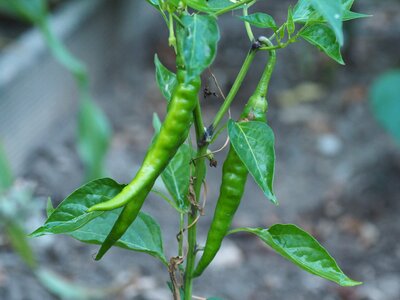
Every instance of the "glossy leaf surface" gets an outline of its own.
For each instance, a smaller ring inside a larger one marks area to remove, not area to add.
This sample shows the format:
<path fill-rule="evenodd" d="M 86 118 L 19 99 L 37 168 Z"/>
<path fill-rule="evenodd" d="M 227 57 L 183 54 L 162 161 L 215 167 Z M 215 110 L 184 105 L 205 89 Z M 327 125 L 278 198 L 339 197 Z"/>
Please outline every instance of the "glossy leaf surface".
<path fill-rule="evenodd" d="M 344 62 L 340 52 L 340 46 L 337 41 L 334 33 L 331 28 L 324 24 L 315 24 L 310 26 L 309 26 L 304 30 L 300 33 L 300 36 L 311 44 L 315 46 L 326 54 L 340 64 L 344 65 Z"/>
<path fill-rule="evenodd" d="M 140 212 L 138 216 L 125 233 L 116 243 L 115 246 L 134 251 L 143 252 L 151 255 L 161 260 L 164 264 L 168 264 L 164 254 L 160 227 L 156 221 L 150 216 L 142 212 Z M 93 244 L 101 245 L 111 230 L 121 211 L 121 209 L 108 211 L 99 216 L 83 226 L 72 232 L 66 233 L 70 236 L 82 242 Z"/>
<path fill-rule="evenodd" d="M 102 211 L 87 213 L 88 208 L 94 205 L 111 199 L 121 191 L 124 185 L 119 184 L 113 180 L 108 178 L 93 180 L 79 188 L 62 201 L 58 207 L 54 210 L 43 225 L 31 234 L 31 236 L 39 236 L 47 234 L 56 234 L 72 232 L 86 224 L 93 219 L 104 213 Z"/>
<path fill-rule="evenodd" d="M 234 230 L 230 233 L 243 231 L 252 233 L 259 237 L 264 242 L 279 254 L 307 272 L 311 273 L 334 282 L 342 286 L 353 286 L 361 284 L 361 282 L 355 281 L 346 276 L 339 267 L 334 259 L 330 255 L 318 242 L 318 241 L 309 234 L 295 225 L 289 224 L 276 224 L 268 229 L 256 228 L 242 228 Z"/>
<path fill-rule="evenodd" d="M 277 29 L 277 26 L 272 16 L 269 15 L 264 13 L 256 13 L 246 16 L 241 16 L 240 19 L 254 26 L 261 28 L 268 28 Z"/>
<path fill-rule="evenodd" d="M 171 99 L 172 93 L 177 84 L 177 82 L 176 75 L 162 64 L 157 55 L 155 55 L 154 61 L 156 69 L 156 81 L 159 88 L 161 92 L 165 99 L 169 102 Z"/>
<path fill-rule="evenodd" d="M 335 35 L 340 46 L 343 45 L 344 40 L 342 26 L 342 22 L 343 10 L 341 0 L 310 0 L 311 4 L 316 11 L 323 17 L 332 28 Z"/>
<path fill-rule="evenodd" d="M 193 79 L 198 77 L 213 61 L 216 55 L 217 49 L 217 44 L 220 38 L 218 26 L 215 18 L 211 16 L 201 15 L 194 15 L 190 16 L 186 15 L 181 18 L 181 21 L 185 27 L 180 26 L 178 32 L 178 38 L 177 43 L 178 51 L 183 56 L 184 62 L 183 62 L 187 71 L 186 81 L 190 81 Z"/>
<path fill-rule="evenodd" d="M 266 123 L 253 121 L 251 122 L 235 122 L 231 119 L 228 123 L 228 132 L 231 143 L 240 158 L 247 168 L 249 172 L 265 194 L 273 203 L 277 204 L 277 200 L 273 190 L 273 184 L 275 160 L 274 141 L 274 135 L 272 130 Z"/>
<path fill-rule="evenodd" d="M 232 6 L 232 5 L 236 3 L 230 0 L 187 0 L 187 5 L 192 8 L 200 11 L 203 12 L 211 14 L 215 13 L 223 9 L 225 9 Z"/>

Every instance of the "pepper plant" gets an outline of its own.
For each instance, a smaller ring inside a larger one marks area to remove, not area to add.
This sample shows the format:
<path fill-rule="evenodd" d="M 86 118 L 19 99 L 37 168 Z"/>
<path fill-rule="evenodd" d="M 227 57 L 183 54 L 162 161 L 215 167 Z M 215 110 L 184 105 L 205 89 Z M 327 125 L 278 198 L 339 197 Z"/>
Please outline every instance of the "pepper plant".
<path fill-rule="evenodd" d="M 232 1 L 228 0 L 146 0 L 161 14 L 169 31 L 168 43 L 176 52 L 176 73 L 163 66 L 159 58 L 155 56 L 156 80 L 163 96 L 168 103 L 166 115 L 162 123 L 156 115 L 153 120 L 155 133 L 141 166 L 133 180 L 128 185 L 120 184 L 109 178 L 94 180 L 79 188 L 70 195 L 56 208 L 49 207 L 49 217 L 43 225 L 30 235 L 35 236 L 50 234 L 66 234 L 83 242 L 102 245 L 95 259 L 100 260 L 113 245 L 132 250 L 148 253 L 161 261 L 169 272 L 170 280 L 168 284 L 174 299 L 193 299 L 192 290 L 194 279 L 203 273 L 216 255 L 225 236 L 241 232 L 252 233 L 280 255 L 306 271 L 344 286 L 354 286 L 360 284 L 344 274 L 330 254 L 307 232 L 293 224 L 275 224 L 268 228 L 231 228 L 231 222 L 242 198 L 249 173 L 273 205 L 278 203 L 273 187 L 275 157 L 274 148 L 274 134 L 267 121 L 266 114 L 268 107 L 267 94 L 278 51 L 302 39 L 312 44 L 340 64 L 344 64 L 340 51 L 344 41 L 342 22 L 366 16 L 351 11 L 354 0 L 301 0 L 293 7 L 289 7 L 286 22 L 277 25 L 273 17 L 263 12 L 249 11 L 257 1 L 253 0 Z M 233 84 L 211 124 L 204 124 L 198 96 L 201 88 L 200 76 L 213 62 L 217 52 L 219 38 L 218 17 L 229 12 L 242 23 L 249 38 L 249 50 Z M 196 238 L 197 226 L 203 212 L 208 213 L 201 200 L 202 188 L 206 181 L 207 161 L 216 166 L 210 147 L 219 135 L 226 135 L 229 142 L 229 150 L 222 168 L 222 180 L 216 208 L 205 245 L 198 245 Z M 152 217 L 142 211 L 141 207 L 151 191 L 168 201 L 175 210 L 180 221 L 177 252 L 169 260 L 163 250 L 160 226 Z M 225 117 L 254 60 L 268 54 L 268 61 L 257 85 L 237 121 L 230 118 L 226 121 Z M 168 195 L 153 188 L 158 177 L 164 182 Z M 252 27 L 263 28 L 265 35 L 254 37 Z M 194 129 L 194 138 L 190 132 L 192 125 Z M 196 265 L 196 256 L 201 257 Z"/>

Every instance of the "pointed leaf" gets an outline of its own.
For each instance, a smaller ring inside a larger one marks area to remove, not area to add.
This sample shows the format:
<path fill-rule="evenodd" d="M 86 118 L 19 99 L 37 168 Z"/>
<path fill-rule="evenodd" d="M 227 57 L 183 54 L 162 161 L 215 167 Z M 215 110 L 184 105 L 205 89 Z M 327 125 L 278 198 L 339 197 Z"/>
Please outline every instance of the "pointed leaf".
<path fill-rule="evenodd" d="M 264 13 L 256 13 L 246 16 L 240 16 L 240 19 L 254 26 L 261 28 L 271 28 L 275 30 L 277 29 L 277 26 L 272 16 L 269 15 Z"/>
<path fill-rule="evenodd" d="M 293 17 L 293 10 L 291 6 L 290 5 L 288 9 L 287 24 L 287 30 L 289 34 L 290 35 L 294 33 L 295 31 L 295 23 Z"/>
<path fill-rule="evenodd" d="M 160 226 L 152 217 L 140 211 L 138 216 L 125 233 L 116 243 L 115 246 L 134 251 L 143 252 L 151 255 L 161 260 L 164 264 L 168 264 L 164 254 Z M 110 232 L 122 209 L 115 209 L 117 210 L 108 211 L 99 216 L 83 226 L 72 232 L 66 233 L 70 236 L 82 242 L 93 244 L 101 245 Z"/>
<path fill-rule="evenodd" d="M 160 61 L 156 53 L 154 60 L 154 61 L 156 68 L 156 81 L 159 88 L 162 94 L 167 101 L 168 103 L 171 99 L 172 93 L 177 83 L 176 75 L 165 67 Z"/>
<path fill-rule="evenodd" d="M 249 172 L 267 197 L 275 204 L 277 204 L 277 200 L 273 190 L 273 184 L 275 157 L 274 144 L 274 135 L 272 129 L 266 124 L 262 122 L 234 122 L 233 120 L 229 120 L 228 125 L 228 132 L 231 143 L 240 158 L 247 168 Z"/>
<path fill-rule="evenodd" d="M 185 27 L 178 27 L 177 34 L 177 44 L 178 52 L 183 58 L 185 67 L 187 71 L 186 82 L 188 82 L 198 77 L 207 67 L 211 65 L 216 55 L 217 48 L 217 44 L 220 38 L 218 26 L 215 18 L 211 16 L 201 15 L 185 15 L 180 19 Z"/>
<path fill-rule="evenodd" d="M 14 251 L 16 251 L 26 264 L 31 268 L 36 268 L 37 264 L 36 258 L 28 242 L 26 233 L 22 227 L 18 223 L 14 222 L 10 222 L 6 224 L 6 231 L 9 239 L 13 247 Z"/>
<path fill-rule="evenodd" d="M 341 0 L 310 0 L 311 3 L 314 9 L 324 17 L 324 18 L 332 28 L 334 32 L 340 46 L 342 46 L 344 41 L 343 35 L 342 24 L 342 20 L 343 10 Z"/>
<path fill-rule="evenodd" d="M 242 228 L 231 231 L 231 233 L 244 231 L 252 233 L 256 235 L 263 241 L 279 254 L 304 270 L 310 273 L 334 282 L 342 286 L 353 286 L 361 284 L 361 282 L 355 281 L 346 276 L 339 267 L 336 262 L 324 248 L 309 234 L 295 225 L 289 224 L 276 224 L 268 229 L 256 228 Z"/>
<path fill-rule="evenodd" d="M 348 21 L 356 19 L 364 18 L 369 17 L 373 17 L 370 15 L 364 14 L 350 11 L 348 10 L 343 12 L 343 21 Z"/>
<path fill-rule="evenodd" d="M 331 28 L 323 24 L 315 24 L 308 27 L 300 33 L 300 36 L 311 44 L 316 46 L 330 57 L 340 64 L 344 65 L 344 62 L 340 52 L 340 46 L 337 41 L 334 33 Z"/>
<path fill-rule="evenodd" d="M 400 70 L 392 70 L 380 75 L 374 82 L 369 93 L 369 100 L 371 109 L 375 117 L 381 124 L 396 140 L 400 145 Z"/>
<path fill-rule="evenodd" d="M 46 208 L 46 214 L 48 218 L 54 211 L 56 209 L 54 208 L 50 197 L 48 197 Z"/>
<path fill-rule="evenodd" d="M 101 211 L 87 213 L 88 208 L 94 205 L 111 199 L 119 193 L 124 186 L 109 178 L 104 178 L 92 181 L 79 188 L 62 201 L 60 204 L 47 219 L 43 226 L 34 231 L 31 236 L 35 237 L 47 234 L 56 234 L 72 232 L 86 224 L 93 219 L 104 213 Z"/>

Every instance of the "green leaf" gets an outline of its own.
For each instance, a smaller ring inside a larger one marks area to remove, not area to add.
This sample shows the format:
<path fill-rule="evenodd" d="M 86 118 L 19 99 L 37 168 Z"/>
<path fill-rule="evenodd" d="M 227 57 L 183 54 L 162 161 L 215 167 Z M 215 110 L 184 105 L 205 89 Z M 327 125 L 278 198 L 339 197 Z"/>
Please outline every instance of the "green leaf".
<path fill-rule="evenodd" d="M 233 120 L 229 120 L 228 125 L 228 132 L 231 144 L 244 164 L 245 164 L 249 172 L 267 197 L 275 204 L 277 204 L 277 200 L 273 190 L 274 166 L 275 162 L 274 139 L 274 135 L 272 130 L 266 123 L 254 121 L 248 122 L 234 122 Z"/>
<path fill-rule="evenodd" d="M 13 1 L 5 0 L 0 0 L 0 6 L 5 7 L 8 11 L 13 13 L 33 23 L 38 23 L 46 17 L 47 13 L 46 0 L 11 0 Z"/>
<path fill-rule="evenodd" d="M 178 150 L 174 157 L 169 163 L 161 175 L 163 181 L 168 191 L 177 203 L 179 208 L 184 209 L 188 206 L 187 199 L 189 188 L 190 175 L 190 171 L 191 149 L 187 144 L 183 144 Z"/>
<path fill-rule="evenodd" d="M 312 21 L 313 20 L 312 15 L 313 14 L 314 10 L 311 6 L 309 0 L 299 0 L 297 4 L 295 6 L 293 10 L 293 18 L 294 22 L 305 23 L 308 21 Z M 314 17 L 319 17 L 318 14 L 315 14 Z"/>
<path fill-rule="evenodd" d="M 10 166 L 5 152 L 1 143 L 0 144 L 0 194 L 7 190 L 8 189 L 12 186 L 14 180 Z"/>
<path fill-rule="evenodd" d="M 11 222 L 6 224 L 6 231 L 9 239 L 14 249 L 28 266 L 31 268 L 35 268 L 37 264 L 35 256 L 27 240 L 25 232 L 21 226 L 15 222 Z"/>
<path fill-rule="evenodd" d="M 125 233 L 116 243 L 115 246 L 134 251 L 143 252 L 151 255 L 161 260 L 166 265 L 168 264 L 163 249 L 160 226 L 152 217 L 142 212 L 139 212 L 138 216 Z M 72 232 L 66 233 L 70 236 L 82 242 L 93 244 L 101 245 L 109 234 L 119 215 L 122 209 L 115 209 L 117 210 L 107 211 L 83 226 Z"/>
<path fill-rule="evenodd" d="M 78 134 L 77 149 L 81 159 L 85 167 L 86 176 L 86 180 L 92 180 L 103 176 L 104 174 L 103 165 L 105 157 L 107 153 L 111 137 L 111 128 L 105 115 L 101 109 L 92 101 L 88 99 L 84 99 L 80 102 L 80 106 L 78 120 Z"/>
<path fill-rule="evenodd" d="M 311 5 L 309 0 L 300 0 L 294 8 L 293 17 L 294 21 L 300 23 L 305 23 L 309 22 L 313 23 L 315 22 L 326 23 L 326 21 L 322 15 L 316 11 Z M 367 17 L 370 15 L 361 14 L 350 11 L 354 1 L 352 0 L 342 0 L 342 21 L 347 21 L 359 18 Z"/>
<path fill-rule="evenodd" d="M 392 70 L 380 75 L 374 82 L 369 92 L 369 101 L 371 109 L 375 117 L 382 126 L 395 138 L 400 146 L 400 70 Z"/>
<path fill-rule="evenodd" d="M 160 61 L 157 55 L 157 53 L 154 58 L 154 62 L 156 67 L 156 81 L 159 88 L 161 92 L 165 99 L 169 102 L 171 99 L 172 93 L 177 84 L 177 82 L 176 75 L 165 67 Z"/>
<path fill-rule="evenodd" d="M 215 13 L 219 11 L 227 8 L 230 7 L 235 4 L 235 3 L 230 0 L 187 0 L 187 5 L 192 8 L 199 11 L 211 14 Z M 239 7 L 235 7 L 234 9 L 240 9 L 240 5 Z"/>
<path fill-rule="evenodd" d="M 77 284 L 72 282 L 68 279 L 63 278 L 58 274 L 44 268 L 39 268 L 34 270 L 36 276 L 42 285 L 49 291 L 60 299 L 67 300 L 78 300 L 101 299 L 112 299 L 112 295 L 113 289 L 106 285 L 104 288 L 95 287 L 97 288 L 90 288 L 86 286 L 81 286 Z"/>
<path fill-rule="evenodd" d="M 242 232 L 249 232 L 256 235 L 269 246 L 279 254 L 304 270 L 310 273 L 334 282 L 342 286 L 355 286 L 363 283 L 351 279 L 344 274 L 335 261 L 330 255 L 318 242 L 318 241 L 309 234 L 295 225 L 289 224 L 276 224 L 268 229 L 256 228 L 241 228 L 233 230 L 229 233 Z"/>
<path fill-rule="evenodd" d="M 88 208 L 98 203 L 110 200 L 120 192 L 124 186 L 109 178 L 104 178 L 92 181 L 79 188 L 62 201 L 60 204 L 47 219 L 43 226 L 34 231 L 31 236 L 35 237 L 47 234 L 58 234 L 71 232 L 76 230 L 86 224 L 93 219 L 105 213 L 101 211 L 87 213 Z"/>
<path fill-rule="evenodd" d="M 181 210 L 186 209 L 188 205 L 187 201 L 187 197 L 189 188 L 190 174 L 190 170 L 191 150 L 190 146 L 186 144 L 182 144 L 175 155 L 164 170 L 161 175 L 164 184 L 170 194 L 173 198 L 176 203 L 176 206 Z M 153 118 L 153 124 L 155 131 L 155 136 L 158 134 L 161 127 L 161 123 L 156 113 L 154 113 Z"/>
<path fill-rule="evenodd" d="M 277 26 L 272 16 L 269 15 L 264 13 L 256 13 L 246 16 L 240 16 L 240 19 L 254 26 L 261 28 L 271 28 L 275 30 L 277 29 Z"/>
<path fill-rule="evenodd" d="M 340 46 L 336 39 L 335 35 L 331 28 L 326 25 L 322 24 L 315 24 L 310 26 L 309 26 L 299 34 L 301 37 L 313 45 L 317 46 L 320 50 L 327 54 L 330 57 L 340 64 L 345 65 L 341 55 L 340 50 Z"/>
<path fill-rule="evenodd" d="M 341 0 L 310 0 L 311 4 L 316 11 L 321 14 L 333 30 L 340 46 L 342 46 L 344 41 L 342 26 L 342 22 L 343 10 Z"/>
<path fill-rule="evenodd" d="M 343 14 L 343 21 L 351 21 L 349 20 L 364 18 L 369 17 L 373 17 L 370 15 L 365 14 L 349 11 L 344 11 Z"/>
<path fill-rule="evenodd" d="M 211 16 L 201 15 L 185 15 L 180 19 L 185 27 L 178 27 L 177 34 L 177 44 L 178 52 L 183 58 L 183 62 L 187 71 L 186 82 L 188 82 L 198 77 L 213 61 L 216 55 L 217 48 L 217 44 L 220 38 L 218 26 L 215 18 Z"/>
<path fill-rule="evenodd" d="M 290 35 L 294 33 L 295 31 L 295 23 L 293 17 L 293 10 L 291 6 L 290 5 L 288 9 L 287 24 L 287 30 L 289 34 Z"/>
<path fill-rule="evenodd" d="M 54 208 L 50 197 L 48 197 L 46 208 L 46 214 L 48 218 L 54 211 L 56 209 Z"/>

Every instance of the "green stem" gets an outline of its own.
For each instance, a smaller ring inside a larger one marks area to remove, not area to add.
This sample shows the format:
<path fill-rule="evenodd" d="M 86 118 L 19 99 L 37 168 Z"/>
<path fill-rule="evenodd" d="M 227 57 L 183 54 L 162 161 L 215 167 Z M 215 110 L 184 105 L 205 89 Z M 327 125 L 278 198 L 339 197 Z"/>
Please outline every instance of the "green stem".
<path fill-rule="evenodd" d="M 198 208 L 197 204 L 200 197 L 202 184 L 206 173 L 205 155 L 207 151 L 208 144 L 204 142 L 204 127 L 201 113 L 200 104 L 198 103 L 193 114 L 194 114 L 194 122 L 196 134 L 197 145 L 198 145 L 196 157 L 195 167 L 193 187 L 196 203 L 191 205 L 191 211 L 188 215 L 188 249 L 184 280 L 184 299 L 188 300 L 192 299 L 192 291 L 193 279 L 192 274 L 194 269 L 196 254 L 196 246 L 197 224 Z"/>
<path fill-rule="evenodd" d="M 218 16 L 231 11 L 245 4 L 247 4 L 254 1 L 255 0 L 245 0 L 240 2 L 239 2 L 225 8 L 215 13 L 215 16 Z"/>
<path fill-rule="evenodd" d="M 265 98 L 268 91 L 269 82 L 274 68 L 276 63 L 276 51 L 274 50 L 269 50 L 269 59 L 261 78 L 255 90 L 254 94 L 256 94 Z M 262 36 L 258 38 L 258 41 L 270 47 L 273 46 L 271 42 L 268 38 Z"/>
<path fill-rule="evenodd" d="M 245 28 L 248 36 L 251 42 L 254 42 L 255 38 L 254 39 L 254 35 L 252 31 L 250 23 L 246 22 L 244 22 Z M 243 9 L 243 16 L 248 16 L 248 8 L 255 3 L 251 3 L 249 4 L 244 6 Z"/>
<path fill-rule="evenodd" d="M 178 250 L 178 256 L 182 257 L 183 255 L 183 238 L 184 220 L 184 214 L 182 213 L 180 213 L 179 230 Z"/>
<path fill-rule="evenodd" d="M 230 107 L 232 102 L 234 99 L 245 77 L 254 58 L 257 51 L 257 50 L 252 48 L 248 53 L 231 89 L 228 94 L 219 111 L 218 111 L 212 124 L 212 129 L 215 130 Z"/>

